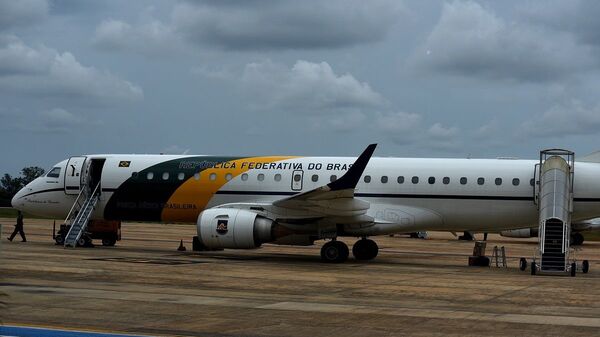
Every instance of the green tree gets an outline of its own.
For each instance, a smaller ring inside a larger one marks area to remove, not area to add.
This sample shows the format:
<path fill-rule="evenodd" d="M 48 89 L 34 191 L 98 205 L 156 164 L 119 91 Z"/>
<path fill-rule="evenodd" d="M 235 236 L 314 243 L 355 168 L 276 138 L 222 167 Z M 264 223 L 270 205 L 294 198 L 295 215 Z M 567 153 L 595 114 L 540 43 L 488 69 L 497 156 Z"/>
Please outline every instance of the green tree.
<path fill-rule="evenodd" d="M 21 177 L 13 177 L 9 174 L 4 174 L 0 180 L 0 207 L 6 207 L 10 206 L 10 202 L 13 196 L 22 188 L 30 182 L 37 178 L 45 173 L 44 169 L 36 166 L 26 167 L 21 170 Z"/>
<path fill-rule="evenodd" d="M 21 182 L 23 186 L 27 185 L 28 183 L 41 176 L 46 172 L 43 168 L 36 166 L 32 166 L 30 167 L 26 167 L 21 170 Z"/>

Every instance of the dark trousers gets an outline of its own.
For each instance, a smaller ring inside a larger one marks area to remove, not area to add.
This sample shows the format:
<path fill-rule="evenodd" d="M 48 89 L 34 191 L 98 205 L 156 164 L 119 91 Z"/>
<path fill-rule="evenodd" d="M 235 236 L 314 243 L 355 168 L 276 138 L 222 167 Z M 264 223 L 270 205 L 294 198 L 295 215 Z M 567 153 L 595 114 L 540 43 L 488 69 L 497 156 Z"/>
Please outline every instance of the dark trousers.
<path fill-rule="evenodd" d="M 18 234 L 16 233 L 20 234 L 21 237 L 23 242 L 26 242 L 26 237 L 23 228 L 23 226 L 15 226 L 15 228 L 13 232 L 9 238 L 10 241 L 14 240 L 12 239 Z"/>

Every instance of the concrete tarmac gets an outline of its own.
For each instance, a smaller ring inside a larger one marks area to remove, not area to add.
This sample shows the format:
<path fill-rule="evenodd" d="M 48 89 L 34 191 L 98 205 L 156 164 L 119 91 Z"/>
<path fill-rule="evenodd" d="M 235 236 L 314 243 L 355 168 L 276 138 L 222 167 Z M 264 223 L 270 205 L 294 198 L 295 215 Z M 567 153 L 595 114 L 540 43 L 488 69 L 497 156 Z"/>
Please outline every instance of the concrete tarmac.
<path fill-rule="evenodd" d="M 358 262 L 351 258 L 344 264 L 320 263 L 319 244 L 311 247 L 298 247 L 267 245 L 257 250 L 228 250 L 217 252 L 191 252 L 191 238 L 195 233 L 195 226 L 130 223 L 123 223 L 123 239 L 114 247 L 64 249 L 51 241 L 52 221 L 25 219 L 28 243 L 6 241 L 15 219 L 0 219 L 3 225 L 1 241 L 0 290 L 5 307 L 0 307 L 0 320 L 5 324 L 147 335 L 212 336 L 579 336 L 600 335 L 600 242 L 586 242 L 576 257 L 591 261 L 591 272 L 574 277 L 534 276 L 517 269 L 519 256 L 532 257 L 536 244 L 535 239 L 518 240 L 489 235 L 488 256 L 493 245 L 506 246 L 509 268 L 467 267 L 467 260 L 474 243 L 458 241 L 449 233 L 430 233 L 431 239 L 424 240 L 401 237 L 376 237 L 381 252 L 373 262 Z M 180 238 L 184 240 L 188 252 L 177 252 Z M 354 240 L 345 240 L 351 246 Z"/>

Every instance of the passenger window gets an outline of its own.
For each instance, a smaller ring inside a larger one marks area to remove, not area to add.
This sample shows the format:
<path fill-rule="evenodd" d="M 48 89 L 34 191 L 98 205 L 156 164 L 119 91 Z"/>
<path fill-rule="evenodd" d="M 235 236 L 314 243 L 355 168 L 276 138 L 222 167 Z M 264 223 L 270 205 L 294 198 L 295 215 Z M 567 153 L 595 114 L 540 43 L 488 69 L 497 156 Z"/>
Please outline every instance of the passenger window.
<path fill-rule="evenodd" d="M 211 173 L 209 176 L 209 180 L 211 181 L 215 181 L 217 177 L 216 173 Z"/>
<path fill-rule="evenodd" d="M 258 174 L 257 178 L 259 182 L 260 181 L 264 181 L 264 174 L 260 173 L 262 174 Z"/>
<path fill-rule="evenodd" d="M 435 184 L 435 177 L 429 177 L 428 179 L 428 183 L 431 184 Z"/>
<path fill-rule="evenodd" d="M 274 176 L 274 180 L 278 182 L 281 181 L 281 174 L 277 174 Z"/>
<path fill-rule="evenodd" d="M 336 180 L 337 180 L 337 176 L 335 175 L 331 175 L 330 178 L 330 182 L 332 182 Z"/>
<path fill-rule="evenodd" d="M 371 177 L 370 175 L 366 175 L 365 177 L 364 175 L 364 182 L 366 183 L 370 183 L 371 181 Z"/>
<path fill-rule="evenodd" d="M 154 176 L 153 172 L 148 172 L 147 175 L 147 180 L 152 180 Z"/>
<path fill-rule="evenodd" d="M 168 180 L 169 178 L 169 174 L 168 172 L 164 172 L 162 175 L 162 179 L 164 180 Z"/>
<path fill-rule="evenodd" d="M 198 172 L 194 174 L 194 178 L 195 180 L 199 180 L 200 178 L 200 173 Z"/>
<path fill-rule="evenodd" d="M 241 180 L 243 181 L 247 181 L 248 179 L 248 174 L 244 173 L 241 175 Z"/>
<path fill-rule="evenodd" d="M 302 180 L 302 176 L 301 174 L 297 174 L 293 176 L 295 177 L 293 178 L 295 182 L 300 182 Z"/>
<path fill-rule="evenodd" d="M 466 185 L 468 181 L 466 177 L 461 177 L 460 180 L 460 184 L 462 185 Z"/>
<path fill-rule="evenodd" d="M 450 182 L 450 178 L 448 177 L 444 177 L 443 180 L 443 184 L 448 185 Z"/>
<path fill-rule="evenodd" d="M 58 178 L 60 175 L 61 168 L 59 167 L 55 167 L 51 169 L 52 170 L 48 172 L 47 177 L 56 178 Z"/>
<path fill-rule="evenodd" d="M 131 174 L 132 179 L 137 179 L 139 175 L 139 173 L 137 172 L 132 172 L 132 176 Z"/>
<path fill-rule="evenodd" d="M 183 173 L 179 173 L 178 176 L 178 180 L 184 180 L 185 176 L 185 174 Z"/>
<path fill-rule="evenodd" d="M 232 175 L 231 173 L 227 173 L 225 176 L 225 180 L 228 181 L 230 181 L 232 179 Z"/>
<path fill-rule="evenodd" d="M 411 180 L 413 184 L 418 184 L 419 180 L 420 179 L 416 176 L 413 176 Z"/>
<path fill-rule="evenodd" d="M 500 178 L 496 178 L 495 181 L 495 185 L 499 186 L 502 185 L 502 179 Z"/>
<path fill-rule="evenodd" d="M 313 175 L 312 175 L 311 179 L 313 182 L 317 182 L 319 177 L 317 177 L 319 176 L 315 174 Z"/>
<path fill-rule="evenodd" d="M 397 180 L 398 184 L 403 184 L 404 182 L 404 176 L 398 176 Z"/>
<path fill-rule="evenodd" d="M 520 184 L 520 180 L 518 178 L 514 178 L 512 181 L 513 186 L 518 186 Z"/>
<path fill-rule="evenodd" d="M 477 180 L 477 184 L 479 185 L 483 185 L 485 183 L 485 179 L 483 177 L 479 177 Z"/>
<path fill-rule="evenodd" d="M 381 183 L 385 183 L 384 184 L 388 182 L 388 177 L 386 176 L 382 176 L 381 179 Z"/>

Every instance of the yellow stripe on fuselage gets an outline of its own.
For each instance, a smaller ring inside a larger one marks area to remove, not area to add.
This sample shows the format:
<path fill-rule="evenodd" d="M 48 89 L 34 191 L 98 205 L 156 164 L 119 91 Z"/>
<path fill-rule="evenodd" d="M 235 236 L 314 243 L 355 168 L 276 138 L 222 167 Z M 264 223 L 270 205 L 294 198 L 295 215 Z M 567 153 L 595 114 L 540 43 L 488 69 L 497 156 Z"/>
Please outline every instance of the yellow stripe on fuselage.
<path fill-rule="evenodd" d="M 161 217 L 163 222 L 196 222 L 199 214 L 205 208 L 216 192 L 224 186 L 228 182 L 225 178 L 226 174 L 231 174 L 233 178 L 249 170 L 249 163 L 260 164 L 276 162 L 299 157 L 291 156 L 272 156 L 270 157 L 259 157 L 245 158 L 228 162 L 227 165 L 222 165 L 218 168 L 209 168 L 201 171 L 199 181 L 192 177 L 186 180 L 171 196 L 162 212 Z M 209 177 L 212 173 L 216 174 L 216 180 L 210 180 Z M 233 163 L 235 163 L 235 168 L 231 167 Z M 224 169 L 222 166 L 229 167 Z"/>

